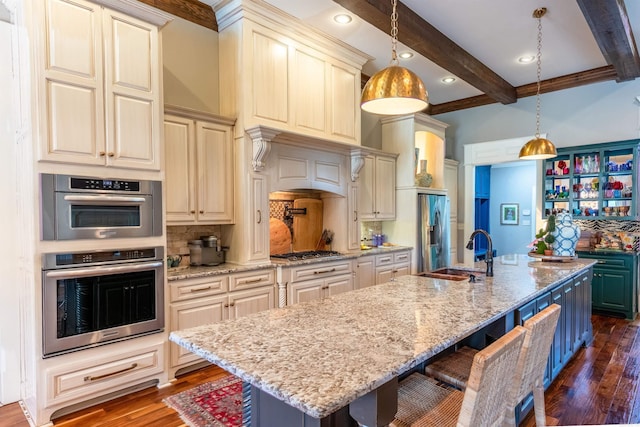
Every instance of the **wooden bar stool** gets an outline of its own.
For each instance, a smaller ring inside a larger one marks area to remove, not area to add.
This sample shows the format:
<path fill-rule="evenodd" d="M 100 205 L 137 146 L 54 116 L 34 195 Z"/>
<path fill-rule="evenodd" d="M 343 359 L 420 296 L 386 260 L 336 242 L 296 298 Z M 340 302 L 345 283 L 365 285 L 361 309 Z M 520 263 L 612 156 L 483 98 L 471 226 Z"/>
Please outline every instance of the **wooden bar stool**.
<path fill-rule="evenodd" d="M 505 420 L 505 425 L 515 425 L 515 408 L 529 393 L 533 393 L 535 417 L 537 426 L 546 426 L 546 417 L 544 399 L 544 374 L 551 345 L 556 329 L 561 308 L 558 304 L 553 304 L 540 312 L 525 322 L 526 338 L 519 358 L 515 376 L 508 398 L 507 416 Z M 439 359 L 425 368 L 425 374 L 464 390 L 470 374 L 471 362 L 478 350 L 467 347 L 463 347 L 456 352 Z"/>
<path fill-rule="evenodd" d="M 419 373 L 412 374 L 399 384 L 398 395 L 398 409 L 394 421 L 389 425 L 395 427 L 422 427 L 429 426 L 440 427 L 457 425 L 470 427 L 499 425 L 504 421 L 508 393 L 513 381 L 512 375 L 515 370 L 525 337 L 525 329 L 518 326 L 478 353 L 474 357 L 467 386 L 464 392 L 439 385 L 435 380 Z"/>

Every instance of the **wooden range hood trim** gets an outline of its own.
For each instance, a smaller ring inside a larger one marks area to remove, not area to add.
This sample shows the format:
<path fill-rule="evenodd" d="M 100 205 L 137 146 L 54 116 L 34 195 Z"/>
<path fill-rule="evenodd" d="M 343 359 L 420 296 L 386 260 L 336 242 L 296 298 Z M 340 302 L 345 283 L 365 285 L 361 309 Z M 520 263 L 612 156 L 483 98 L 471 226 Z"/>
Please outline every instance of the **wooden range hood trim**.
<path fill-rule="evenodd" d="M 287 144 L 313 150 L 326 151 L 332 153 L 341 152 L 349 157 L 350 165 L 350 177 L 353 183 L 358 179 L 360 170 L 364 165 L 364 158 L 370 153 L 376 151 L 375 149 L 318 138 L 314 138 L 307 136 L 280 130 L 261 125 L 258 125 L 245 130 L 252 141 L 252 156 L 251 167 L 254 172 L 259 172 L 264 171 L 267 167 L 267 159 L 271 151 L 271 146 L 274 142 Z"/>

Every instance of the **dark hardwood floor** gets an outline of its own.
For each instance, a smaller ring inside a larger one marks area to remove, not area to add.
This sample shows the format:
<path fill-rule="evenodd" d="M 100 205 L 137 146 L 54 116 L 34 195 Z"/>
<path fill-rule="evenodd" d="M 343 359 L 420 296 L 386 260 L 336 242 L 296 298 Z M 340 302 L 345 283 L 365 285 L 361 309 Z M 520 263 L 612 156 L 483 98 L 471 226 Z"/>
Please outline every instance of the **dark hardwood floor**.
<path fill-rule="evenodd" d="M 547 420 L 548 425 L 612 424 L 640 423 L 640 320 L 630 321 L 595 314 L 592 318 L 594 330 L 594 341 L 591 346 L 580 350 L 545 393 Z M 184 426 L 177 414 L 162 403 L 163 398 L 207 381 L 220 378 L 228 373 L 218 367 L 212 366 L 180 377 L 171 385 L 161 389 L 149 388 L 54 420 L 55 427 L 99 427 Z M 19 405 L 16 403 L 0 407 L 0 425 L 8 427 L 29 427 Z M 531 414 L 522 421 L 521 426 L 528 427 L 536 425 Z"/>

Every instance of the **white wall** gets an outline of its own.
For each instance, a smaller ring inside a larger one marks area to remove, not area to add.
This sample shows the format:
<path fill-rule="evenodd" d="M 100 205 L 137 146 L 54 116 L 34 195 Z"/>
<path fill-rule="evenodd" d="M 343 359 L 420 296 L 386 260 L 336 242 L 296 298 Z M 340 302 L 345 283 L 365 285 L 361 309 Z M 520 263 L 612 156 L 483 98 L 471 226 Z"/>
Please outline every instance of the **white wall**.
<path fill-rule="evenodd" d="M 0 3 L 0 76 L 0 145 L 2 152 L 0 156 L 0 197 L 2 204 L 0 211 L 0 223 L 4 225 L 2 232 L 2 245 L 0 245 L 0 397 L 0 403 L 5 404 L 19 400 L 20 370 L 20 337 L 18 325 L 19 314 L 18 253 L 20 223 L 17 213 L 16 140 L 16 90 L 13 70 L 16 65 L 12 51 L 14 25 L 5 21 L 10 15 L 4 5 Z"/>
<path fill-rule="evenodd" d="M 212 113 L 219 113 L 219 80 L 218 33 L 180 18 L 176 18 L 161 29 L 163 54 L 164 103 L 175 105 Z"/>

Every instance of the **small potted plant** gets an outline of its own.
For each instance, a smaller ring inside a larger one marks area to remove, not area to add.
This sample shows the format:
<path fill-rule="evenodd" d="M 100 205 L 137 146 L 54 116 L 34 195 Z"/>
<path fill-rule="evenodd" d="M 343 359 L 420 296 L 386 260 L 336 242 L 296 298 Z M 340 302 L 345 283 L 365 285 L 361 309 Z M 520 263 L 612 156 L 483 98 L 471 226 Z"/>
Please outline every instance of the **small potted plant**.
<path fill-rule="evenodd" d="M 552 246 L 556 239 L 552 233 L 556 230 L 555 223 L 555 215 L 549 215 L 545 228 L 541 228 L 536 235 L 536 240 L 534 240 L 533 245 L 537 254 L 546 255 L 552 255 L 553 251 Z"/>

